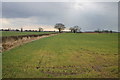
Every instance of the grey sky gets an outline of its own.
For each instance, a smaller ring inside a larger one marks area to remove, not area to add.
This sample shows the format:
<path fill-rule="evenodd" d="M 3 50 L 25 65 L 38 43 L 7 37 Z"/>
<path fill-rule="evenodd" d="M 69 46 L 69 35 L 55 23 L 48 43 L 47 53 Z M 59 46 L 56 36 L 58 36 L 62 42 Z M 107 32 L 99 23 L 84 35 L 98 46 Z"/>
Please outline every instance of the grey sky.
<path fill-rule="evenodd" d="M 100 29 L 118 30 L 118 3 L 116 2 L 76 2 L 78 3 L 72 2 L 3 2 L 2 6 L 3 22 L 3 28 L 7 28 L 11 27 L 12 28 L 20 28 L 22 27 L 26 29 L 30 28 L 33 29 L 38 29 L 38 27 L 42 27 L 46 30 L 54 30 L 54 25 L 59 22 L 64 23 L 67 28 L 66 30 L 75 25 L 77 25 L 81 27 L 83 32 L 84 31 L 95 30 L 99 28 Z"/>

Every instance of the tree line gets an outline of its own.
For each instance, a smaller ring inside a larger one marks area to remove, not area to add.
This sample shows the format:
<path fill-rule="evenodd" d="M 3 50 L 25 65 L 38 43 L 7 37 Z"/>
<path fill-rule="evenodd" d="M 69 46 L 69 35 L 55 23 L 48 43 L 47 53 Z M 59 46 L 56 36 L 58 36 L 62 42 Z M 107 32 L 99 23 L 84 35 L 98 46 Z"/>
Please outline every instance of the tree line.
<path fill-rule="evenodd" d="M 59 33 L 61 33 L 63 29 L 64 30 L 66 28 L 64 24 L 61 23 L 57 23 L 54 28 L 58 29 L 59 31 Z M 81 28 L 78 26 L 73 26 L 75 27 L 71 27 L 68 29 L 72 31 L 70 32 L 77 33 L 75 32 L 80 32 Z"/>
<path fill-rule="evenodd" d="M 24 32 L 22 31 L 29 32 L 42 32 L 43 30 L 44 29 L 40 27 L 40 28 L 37 29 L 39 30 L 29 30 L 31 29 L 27 30 L 23 30 L 23 28 L 19 29 L 21 30 L 17 29 L 10 29 L 12 28 L 5 29 L 1 29 L 0 31 L 15 31 Z"/>
<path fill-rule="evenodd" d="M 10 29 L 12 28 L 5 29 L 1 29 L 1 31 L 17 31 L 24 32 L 22 31 L 29 32 L 42 32 L 43 30 L 43 28 L 39 27 L 38 30 L 23 30 L 23 28 L 19 29 L 21 30 L 17 29 Z M 60 23 L 56 23 L 58 24 L 55 24 L 54 28 L 57 29 L 58 29 L 59 33 L 60 33 L 66 28 L 64 24 Z M 72 30 L 70 31 L 75 33 L 79 31 L 80 31 L 81 28 L 77 27 L 79 26 L 76 26 L 72 27 L 68 30 Z M 54 30 L 54 32 L 55 32 L 55 31 Z"/>
<path fill-rule="evenodd" d="M 17 31 L 24 32 L 22 31 L 29 32 L 42 32 L 43 30 L 43 28 L 39 27 L 38 30 L 23 30 L 23 28 L 19 29 L 21 30 L 17 29 L 9 29 L 11 28 L 5 29 L 1 29 L 1 31 Z M 58 29 L 59 33 L 64 32 L 62 31 L 66 28 L 64 24 L 60 23 L 56 23 L 54 27 L 56 29 Z M 81 32 L 81 28 L 80 27 L 76 25 L 76 26 L 71 27 L 68 29 L 72 32 L 70 33 L 74 33 Z M 104 30 L 100 31 L 99 29 L 97 30 L 96 30 L 93 32 L 100 33 L 112 33 L 113 31 L 112 30 L 108 31 L 110 30 Z M 55 31 L 54 30 L 54 32 L 55 32 Z"/>

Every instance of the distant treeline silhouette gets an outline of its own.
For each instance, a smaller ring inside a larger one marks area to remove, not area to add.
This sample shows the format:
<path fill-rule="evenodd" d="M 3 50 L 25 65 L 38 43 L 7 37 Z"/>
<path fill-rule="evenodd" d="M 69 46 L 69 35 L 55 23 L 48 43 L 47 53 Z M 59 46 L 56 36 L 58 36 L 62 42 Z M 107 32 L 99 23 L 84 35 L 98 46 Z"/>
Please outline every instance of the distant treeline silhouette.
<path fill-rule="evenodd" d="M 113 33 L 113 31 L 111 30 L 96 30 L 93 32 L 102 33 Z"/>
<path fill-rule="evenodd" d="M 0 29 L 0 31 L 13 31 L 24 32 L 22 31 L 27 32 L 42 32 L 43 30 L 43 28 L 39 28 L 38 30 L 29 30 L 31 29 L 27 30 L 23 30 L 23 28 L 19 29 L 21 30 L 17 29 L 13 29 L 9 28 L 7 29 Z"/>
<path fill-rule="evenodd" d="M 22 30 L 16 29 L 0 29 L 0 31 L 12 31 L 25 32 L 56 32 L 54 31 L 49 31 L 37 30 L 26 30 L 20 29 Z M 86 33 L 115 33 L 115 31 L 109 30 L 97 30 L 93 31 L 83 31 Z M 62 31 L 65 32 L 73 32 L 76 33 L 74 32 L 76 31 L 71 31 L 73 30 L 69 31 Z M 76 32 L 77 33 L 82 33 L 82 31 L 78 32 Z"/>
<path fill-rule="evenodd" d="M 56 23 L 54 27 L 56 29 L 58 29 L 59 33 L 64 32 L 77 33 L 82 33 L 81 28 L 78 26 L 77 25 L 69 28 L 70 31 L 62 31 L 66 28 L 64 24 L 60 23 Z M 12 28 L 4 29 L 0 29 L 0 31 L 13 31 L 26 32 L 57 32 L 55 31 L 43 31 L 43 28 L 39 27 L 38 30 L 29 30 L 31 29 L 27 30 L 23 30 L 23 28 L 19 29 L 10 29 Z M 91 31 L 85 31 L 85 33 L 113 33 L 114 32 L 115 34 L 115 31 L 109 30 L 103 30 L 97 29 L 99 30 Z"/>

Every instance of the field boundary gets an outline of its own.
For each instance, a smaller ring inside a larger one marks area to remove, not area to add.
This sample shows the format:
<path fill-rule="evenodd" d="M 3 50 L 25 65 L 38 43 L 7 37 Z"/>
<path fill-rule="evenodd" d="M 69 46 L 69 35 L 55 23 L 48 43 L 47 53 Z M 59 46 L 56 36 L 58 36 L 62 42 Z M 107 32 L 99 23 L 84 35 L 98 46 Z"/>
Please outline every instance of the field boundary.
<path fill-rule="evenodd" d="M 3 37 L 5 36 L 1 37 L 2 39 L 2 49 L 1 47 L 0 52 L 8 51 L 9 50 L 16 47 L 24 44 L 27 43 L 37 40 L 43 38 L 53 36 L 59 34 L 57 33 L 49 33 L 51 34 L 46 34 L 32 35 L 27 35 L 13 36 L 7 36 Z"/>

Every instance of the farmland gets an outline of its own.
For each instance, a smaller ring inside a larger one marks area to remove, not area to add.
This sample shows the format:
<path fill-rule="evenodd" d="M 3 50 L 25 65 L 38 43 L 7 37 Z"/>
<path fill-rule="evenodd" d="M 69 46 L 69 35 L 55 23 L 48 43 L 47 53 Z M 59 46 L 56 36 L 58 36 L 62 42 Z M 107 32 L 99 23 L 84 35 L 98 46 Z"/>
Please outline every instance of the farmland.
<path fill-rule="evenodd" d="M 12 36 L 25 35 L 32 35 L 35 34 L 33 35 L 42 34 L 53 33 L 55 32 L 23 32 L 11 31 L 0 31 L 1 34 L 2 32 L 2 36 Z M 1 35 L 0 34 L 0 36 L 1 36 Z"/>
<path fill-rule="evenodd" d="M 116 33 L 100 33 L 102 34 L 96 33 L 91 34 L 89 33 L 62 33 L 64 34 L 60 34 L 53 36 L 49 37 L 40 39 L 23 45 L 2 53 L 3 65 L 3 75 L 2 73 L 3 78 L 114 78 L 118 77 L 118 34 Z"/>

